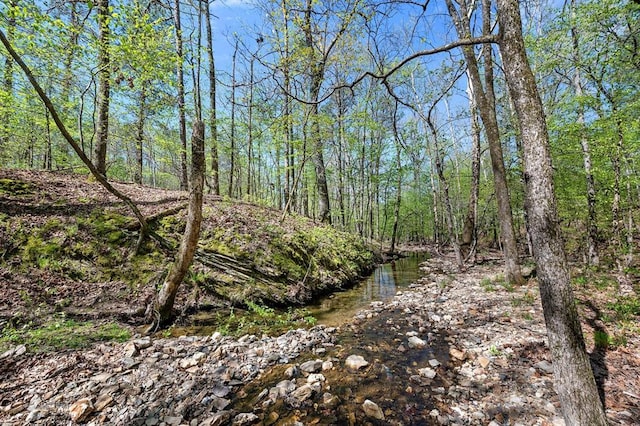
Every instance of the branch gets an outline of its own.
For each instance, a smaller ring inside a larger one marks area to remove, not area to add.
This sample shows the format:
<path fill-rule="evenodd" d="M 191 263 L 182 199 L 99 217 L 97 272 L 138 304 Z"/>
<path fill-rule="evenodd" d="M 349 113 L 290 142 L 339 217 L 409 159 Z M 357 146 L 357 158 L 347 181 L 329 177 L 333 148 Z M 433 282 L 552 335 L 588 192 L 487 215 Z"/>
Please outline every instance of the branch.
<path fill-rule="evenodd" d="M 451 43 L 432 49 L 418 51 L 408 56 L 401 61 L 389 70 L 383 73 L 379 74 L 369 71 L 363 73 L 350 83 L 348 83 L 332 87 L 326 95 L 314 101 L 300 98 L 290 93 L 277 81 L 278 86 L 282 89 L 286 91 L 288 96 L 301 103 L 308 105 L 319 104 L 327 100 L 337 91 L 344 89 L 348 89 L 353 90 L 354 87 L 368 77 L 376 80 L 380 80 L 384 84 L 386 80 L 408 63 L 418 58 L 445 52 L 461 47 L 492 43 L 497 44 L 500 36 L 492 34 L 476 37 L 461 39 Z"/>

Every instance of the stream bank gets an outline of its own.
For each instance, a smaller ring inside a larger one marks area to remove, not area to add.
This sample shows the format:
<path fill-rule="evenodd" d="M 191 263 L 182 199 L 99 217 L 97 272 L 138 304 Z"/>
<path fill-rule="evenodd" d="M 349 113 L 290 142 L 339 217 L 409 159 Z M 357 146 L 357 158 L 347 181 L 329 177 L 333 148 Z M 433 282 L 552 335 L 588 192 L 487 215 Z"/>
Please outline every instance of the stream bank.
<path fill-rule="evenodd" d="M 194 425 L 256 424 L 269 425 L 344 424 L 363 425 L 563 425 L 552 382 L 551 367 L 537 288 L 533 280 L 519 289 L 500 285 L 501 264 L 488 260 L 459 274 L 449 258 L 435 257 L 422 266 L 426 276 L 387 302 L 374 302 L 351 321 L 337 328 L 319 325 L 308 330 L 292 330 L 278 337 L 247 335 L 237 339 L 216 335 L 173 339 L 137 339 L 124 344 L 108 343 L 83 351 L 47 354 L 5 353 L 0 365 L 0 425 L 35 424 L 50 425 L 67 423 L 73 419 L 79 424 Z M 612 425 L 635 425 L 640 417 L 640 346 L 636 335 L 623 347 L 612 348 L 602 355 L 606 370 L 597 373 L 606 395 L 607 415 Z"/>

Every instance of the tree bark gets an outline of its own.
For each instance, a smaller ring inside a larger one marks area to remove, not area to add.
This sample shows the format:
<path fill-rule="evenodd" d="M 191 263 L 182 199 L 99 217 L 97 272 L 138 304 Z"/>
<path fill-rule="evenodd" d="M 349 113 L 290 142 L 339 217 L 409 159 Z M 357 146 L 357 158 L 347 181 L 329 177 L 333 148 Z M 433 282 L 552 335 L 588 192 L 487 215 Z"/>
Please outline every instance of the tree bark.
<path fill-rule="evenodd" d="M 97 108 L 96 135 L 96 143 L 93 158 L 94 164 L 98 172 L 106 176 L 106 161 L 108 138 L 109 114 L 110 92 L 110 59 L 109 48 L 110 42 L 109 17 L 109 0 L 98 0 L 97 4 L 98 8 L 97 16 L 99 37 L 98 38 L 98 85 Z"/>
<path fill-rule="evenodd" d="M 0 125 L 0 161 L 2 161 L 9 142 L 9 138 L 10 134 L 9 129 L 9 119 L 11 114 L 10 107 L 11 101 L 12 103 L 14 85 L 13 74 L 13 60 L 11 56 L 7 56 L 5 60 L 3 83 L 7 98 L 6 97 L 7 102 L 2 108 L 2 113 Z M 7 36 L 9 40 L 13 39 L 16 25 L 15 9 L 18 5 L 17 0 L 12 0 L 8 2 L 7 23 Z"/>
<path fill-rule="evenodd" d="M 211 146 L 210 150 L 211 162 L 211 181 L 210 186 L 214 195 L 220 195 L 219 162 L 217 128 L 216 90 L 216 81 L 215 62 L 213 52 L 213 41 L 211 19 L 208 0 L 200 0 L 207 2 L 204 9 L 205 13 L 207 40 L 207 51 L 209 63 L 209 77 L 210 89 L 209 93 L 210 109 L 209 125 L 210 129 Z"/>
<path fill-rule="evenodd" d="M 570 283 L 570 279 L 558 220 L 549 147 L 549 138 L 542 104 L 525 51 L 518 0 L 497 0 L 501 33 L 500 46 L 508 88 L 514 103 L 522 137 L 523 144 L 525 191 L 525 207 L 527 212 L 542 302 L 550 349 L 553 359 L 555 387 L 559 396 L 566 425 L 573 426 L 605 426 L 607 422 L 586 351 L 579 319 Z"/>
<path fill-rule="evenodd" d="M 464 223 L 462 235 L 462 246 L 467 247 L 472 251 L 477 238 L 477 227 L 478 205 L 479 193 L 481 148 L 480 143 L 480 129 L 477 117 L 477 107 L 475 101 L 471 79 L 469 79 L 468 89 L 469 95 L 469 104 L 471 125 L 472 137 L 472 162 L 471 167 L 472 171 L 468 210 Z"/>
<path fill-rule="evenodd" d="M 236 62 L 238 46 L 238 42 L 236 39 L 232 60 L 231 102 L 230 121 L 230 164 L 228 197 L 232 198 L 234 194 L 234 184 L 236 151 L 235 128 L 236 100 Z"/>
<path fill-rule="evenodd" d="M 178 253 L 169 273 L 162 286 L 154 303 L 154 312 L 156 316 L 153 326 L 164 326 L 171 319 L 173 306 L 178 289 L 184 278 L 193 260 L 196 251 L 199 238 L 202 219 L 203 192 L 205 171 L 204 146 L 204 125 L 202 121 L 196 120 L 193 127 L 192 142 L 192 161 L 191 170 L 190 193 L 186 227 L 183 235 Z"/>

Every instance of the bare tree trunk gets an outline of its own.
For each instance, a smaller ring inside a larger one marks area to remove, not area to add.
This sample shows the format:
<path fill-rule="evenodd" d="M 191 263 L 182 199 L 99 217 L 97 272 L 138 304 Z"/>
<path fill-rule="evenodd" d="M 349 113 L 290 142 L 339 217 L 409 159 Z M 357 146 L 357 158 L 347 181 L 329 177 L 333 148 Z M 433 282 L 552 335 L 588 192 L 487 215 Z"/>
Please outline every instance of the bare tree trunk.
<path fill-rule="evenodd" d="M 441 154 L 439 149 L 438 136 L 435 125 L 433 123 L 429 114 L 427 118 L 427 123 L 431 131 L 434 142 L 434 156 L 437 175 L 441 186 L 442 194 L 445 210 L 445 216 L 447 228 L 453 247 L 457 265 L 459 268 L 463 268 L 463 259 L 457 234 L 454 227 L 454 217 L 449 192 L 449 184 L 444 174 L 444 171 Z"/>
<path fill-rule="evenodd" d="M 465 45 L 462 49 L 468 69 L 468 75 L 472 83 L 473 91 L 480 116 L 484 125 L 488 142 L 494 179 L 494 185 L 498 210 L 505 267 L 505 278 L 509 283 L 523 284 L 524 280 L 521 274 L 516 239 L 514 231 L 510 200 L 499 130 L 495 107 L 495 98 L 493 84 L 493 70 L 492 49 L 490 45 L 484 47 L 483 55 L 484 61 L 484 90 L 482 84 L 479 69 L 473 48 Z M 449 12 L 456 26 L 459 38 L 471 38 L 471 30 L 466 1 L 458 2 L 461 8 L 460 12 L 456 11 L 451 0 L 447 0 Z M 490 4 L 489 0 L 483 0 L 483 35 L 489 35 L 491 30 Z"/>
<path fill-rule="evenodd" d="M 187 157 L 187 143 L 186 128 L 185 105 L 185 95 L 184 78 L 183 63 L 184 59 L 181 23 L 180 0 L 175 0 L 174 5 L 175 46 L 176 52 L 177 96 L 179 127 L 179 133 L 181 150 L 180 155 L 180 186 L 181 190 L 187 190 L 188 186 Z"/>
<path fill-rule="evenodd" d="M 541 99 L 525 51 L 518 0 L 497 0 L 501 34 L 500 49 L 502 53 L 504 70 L 509 91 L 514 103 L 522 137 L 525 184 L 525 206 L 531 235 L 550 350 L 553 358 L 555 388 L 559 396 L 565 421 L 570 426 L 605 426 L 607 422 L 586 351 L 579 319 L 570 283 L 570 279 L 558 220 L 549 147 L 549 137 Z"/>
<path fill-rule="evenodd" d="M 178 289 L 184 278 L 192 262 L 198 243 L 202 219 L 202 207 L 205 170 L 204 139 L 204 125 L 202 121 L 196 120 L 193 127 L 192 142 L 192 156 L 190 194 L 186 226 L 176 259 L 158 294 L 154 304 L 154 312 L 156 316 L 153 326 L 164 326 L 171 319 L 173 306 Z"/>
<path fill-rule="evenodd" d="M 211 19 L 208 0 L 200 0 L 206 2 L 204 10 L 205 14 L 207 38 L 207 50 L 209 65 L 209 79 L 210 89 L 209 93 L 210 107 L 210 121 L 209 125 L 210 129 L 211 146 L 210 150 L 211 162 L 211 181 L 210 186 L 214 195 L 220 195 L 219 162 L 218 146 L 217 123 L 216 94 L 216 79 L 215 64 L 213 52 L 213 41 Z"/>
<path fill-rule="evenodd" d="M 146 87 L 148 82 L 143 82 L 140 90 L 140 94 L 138 116 L 136 127 L 136 163 L 134 175 L 134 183 L 143 184 L 143 153 L 144 131 L 144 126 L 146 118 Z"/>
<path fill-rule="evenodd" d="M 588 214 L 587 221 L 587 250 L 586 257 L 588 265 L 599 265 L 599 256 L 597 246 L 598 235 L 596 207 L 596 192 L 592 167 L 589 142 L 585 134 L 584 123 L 584 109 L 581 105 L 578 110 L 578 117 L 577 122 L 580 127 L 580 140 L 583 156 L 583 164 L 586 178 Z M 575 69 L 572 83 L 577 97 L 582 98 L 583 92 L 579 61 L 579 43 L 577 30 L 574 25 L 571 30 L 573 53 L 573 58 L 575 65 Z M 572 0 L 571 4 L 572 10 L 572 14 L 575 14 L 575 0 Z"/>
<path fill-rule="evenodd" d="M 236 156 L 235 125 L 236 101 L 236 62 L 238 46 L 238 42 L 236 39 L 232 61 L 231 103 L 230 132 L 230 164 L 229 181 L 228 196 L 232 198 L 234 195 L 234 187 L 235 163 Z"/>
<path fill-rule="evenodd" d="M 7 104 L 2 106 L 2 116 L 0 116 L 0 161 L 2 161 L 7 145 L 8 147 L 10 133 L 9 130 L 9 119 L 11 115 L 10 104 L 13 97 L 14 84 L 13 75 L 13 60 L 11 56 L 6 56 L 5 62 L 3 83 L 5 92 L 8 97 Z M 8 4 L 9 9 L 7 13 L 7 36 L 9 40 L 12 40 L 15 32 L 16 22 L 16 13 L 15 9 L 18 4 L 18 0 L 11 0 Z"/>
<path fill-rule="evenodd" d="M 98 66 L 99 70 L 98 75 L 97 116 L 96 127 L 96 143 L 94 151 L 93 160 L 95 166 L 98 172 L 106 176 L 106 159 L 108 139 L 109 112 L 110 94 L 110 56 L 109 52 L 110 38 L 109 22 L 110 18 L 109 7 L 109 0 L 98 0 L 97 4 L 98 8 L 97 16 L 99 36 L 98 43 Z"/>
<path fill-rule="evenodd" d="M 395 253 L 396 246 L 398 235 L 399 215 L 401 203 L 402 172 L 401 161 L 401 146 L 399 133 L 397 125 L 398 125 L 397 108 L 397 101 L 396 103 L 393 116 L 393 128 L 395 143 L 396 157 L 397 177 L 396 200 L 394 208 L 394 221 L 392 229 L 391 243 L 390 252 L 391 254 Z"/>
<path fill-rule="evenodd" d="M 480 129 L 477 117 L 477 106 L 475 101 L 471 79 L 468 79 L 469 102 L 472 136 L 472 162 L 471 166 L 472 172 L 470 193 L 469 194 L 469 202 L 467 214 L 464 223 L 462 235 L 462 245 L 474 251 L 473 246 L 477 239 L 477 227 L 478 205 L 479 193 L 481 149 L 480 142 Z"/>

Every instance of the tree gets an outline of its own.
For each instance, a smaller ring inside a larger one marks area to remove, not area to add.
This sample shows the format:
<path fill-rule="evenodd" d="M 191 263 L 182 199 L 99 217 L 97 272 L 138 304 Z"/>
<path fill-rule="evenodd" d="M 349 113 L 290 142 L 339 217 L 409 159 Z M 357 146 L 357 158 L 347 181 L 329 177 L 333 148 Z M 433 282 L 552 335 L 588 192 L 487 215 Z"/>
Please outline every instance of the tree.
<path fill-rule="evenodd" d="M 179 133 L 181 149 L 180 156 L 180 188 L 185 191 L 188 187 L 187 162 L 187 142 L 186 131 L 185 100 L 184 73 L 183 65 L 184 59 L 182 33 L 180 4 L 180 0 L 175 0 L 173 12 L 173 16 L 175 29 L 176 69 L 177 83 L 177 97 L 179 128 Z"/>
<path fill-rule="evenodd" d="M 207 52 L 209 64 L 209 80 L 210 88 L 209 92 L 210 110 L 209 124 L 210 130 L 211 146 L 210 150 L 211 154 L 211 179 L 210 186 L 214 195 L 220 195 L 219 163 L 218 146 L 218 139 L 216 107 L 216 77 L 215 64 L 213 50 L 213 41 L 211 21 L 211 17 L 208 0 L 198 0 L 205 2 L 204 11 L 205 15 L 207 38 Z"/>
<path fill-rule="evenodd" d="M 109 0 L 98 0 L 97 4 L 98 38 L 98 86 L 97 109 L 96 132 L 96 141 L 93 158 L 94 163 L 98 172 L 106 176 L 106 160 L 108 140 L 109 124 L 110 80 L 111 76 L 110 63 L 110 34 L 109 23 L 110 19 Z"/>
<path fill-rule="evenodd" d="M 205 172 L 204 137 L 204 125 L 202 121 L 196 120 L 193 126 L 192 143 L 192 161 L 191 165 L 190 194 L 186 226 L 176 258 L 154 302 L 154 321 L 150 329 L 164 325 L 171 319 L 173 306 L 177 292 L 193 260 L 199 239 L 202 216 L 203 193 Z"/>
<path fill-rule="evenodd" d="M 530 231 L 550 349 L 553 359 L 555 386 L 559 396 L 565 421 L 569 425 L 606 425 L 607 421 L 587 354 L 571 286 L 558 220 L 549 147 L 549 138 L 541 99 L 538 93 L 537 85 L 526 55 L 522 32 L 519 4 L 518 0 L 497 0 L 501 36 L 499 46 L 502 55 L 504 71 L 509 91 L 516 110 L 523 146 L 523 152 L 527 218 Z"/>
<path fill-rule="evenodd" d="M 523 284 L 524 280 L 520 271 L 516 239 L 513 227 L 512 213 L 510 203 L 509 189 L 507 183 L 499 128 L 496 113 L 493 74 L 493 68 L 492 49 L 491 45 L 484 45 L 482 55 L 484 62 L 484 87 L 482 83 L 480 73 L 473 46 L 463 46 L 462 49 L 467 66 L 469 79 L 473 88 L 472 93 L 485 129 L 488 142 L 494 179 L 494 183 L 505 263 L 505 278 L 509 283 Z M 471 37 L 471 28 L 469 19 L 470 13 L 467 6 L 467 0 L 458 0 L 459 12 L 455 9 L 452 0 L 447 0 L 448 9 L 456 27 L 459 37 L 464 39 Z M 482 9 L 483 35 L 490 35 L 491 29 L 490 0 L 484 0 Z"/>

